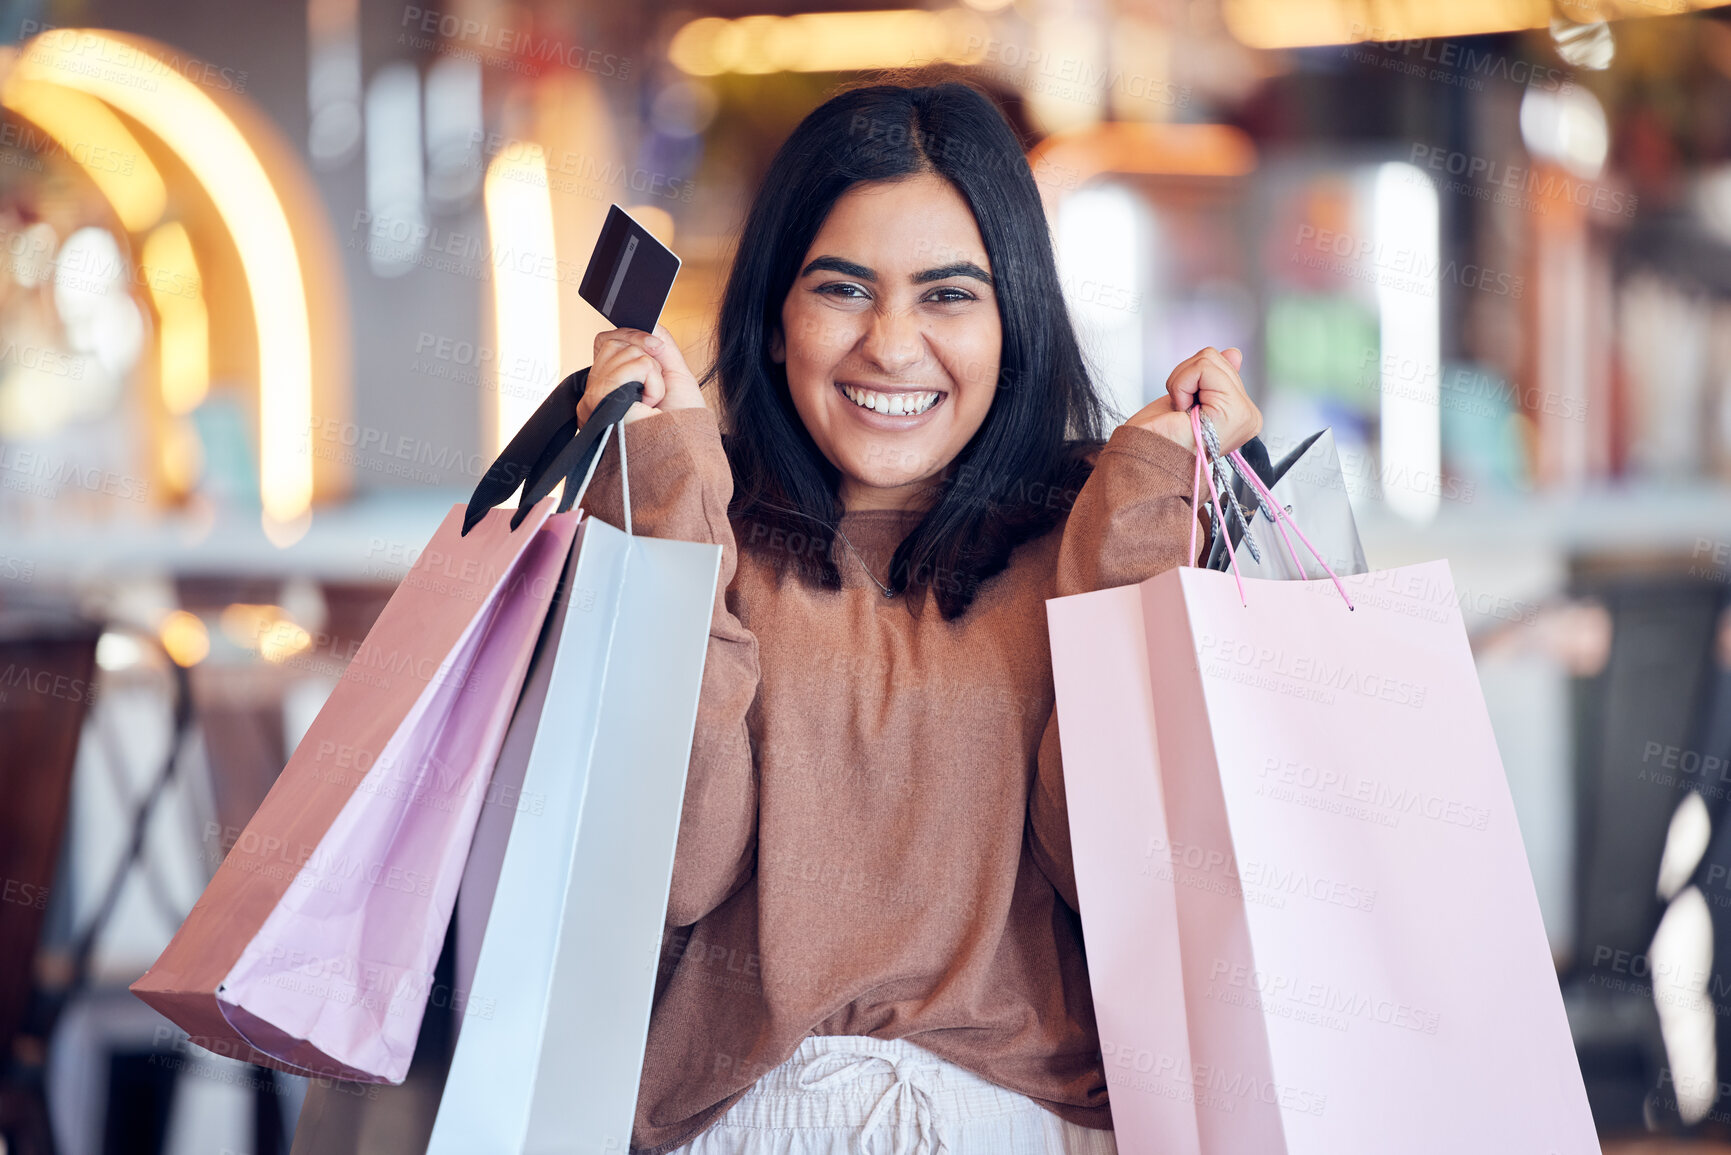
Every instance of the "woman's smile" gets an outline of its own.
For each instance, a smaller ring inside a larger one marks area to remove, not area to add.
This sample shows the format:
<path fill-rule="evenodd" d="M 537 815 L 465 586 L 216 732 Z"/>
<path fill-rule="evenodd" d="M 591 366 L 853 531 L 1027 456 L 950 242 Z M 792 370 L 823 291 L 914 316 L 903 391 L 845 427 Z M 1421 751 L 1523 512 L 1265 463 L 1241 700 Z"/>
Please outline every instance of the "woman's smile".
<path fill-rule="evenodd" d="M 946 395 L 945 391 L 903 386 L 867 386 L 837 381 L 836 388 L 860 413 L 856 414 L 872 428 L 889 431 L 913 428 L 921 423 L 918 419 L 928 415 L 941 404 Z"/>

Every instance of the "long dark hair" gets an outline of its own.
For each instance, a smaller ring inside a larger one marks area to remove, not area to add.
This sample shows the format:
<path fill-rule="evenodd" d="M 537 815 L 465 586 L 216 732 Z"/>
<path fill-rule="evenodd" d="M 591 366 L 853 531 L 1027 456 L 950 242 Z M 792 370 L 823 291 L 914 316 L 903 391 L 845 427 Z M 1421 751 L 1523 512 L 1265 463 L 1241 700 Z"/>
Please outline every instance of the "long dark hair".
<path fill-rule="evenodd" d="M 826 589 L 841 586 L 833 533 L 843 511 L 838 495 L 839 474 L 810 438 L 791 401 L 784 369 L 769 356 L 784 300 L 814 239 L 838 198 L 855 185 L 935 172 L 956 187 L 974 213 L 992 270 L 1002 330 L 999 388 L 981 427 L 947 468 L 934 503 L 894 553 L 889 581 L 897 592 L 922 587 L 934 595 L 945 620 L 963 614 L 981 583 L 1004 569 L 1015 547 L 1048 531 L 1068 508 L 1089 469 L 1087 450 L 1098 445 L 1108 426 L 1108 411 L 1087 372 L 1063 299 L 1041 199 L 1016 134 L 987 96 L 964 83 L 948 82 L 927 86 L 877 85 L 844 91 L 808 114 L 776 153 L 745 223 L 720 311 L 717 361 L 706 377 L 717 379 L 729 433 L 724 439 L 736 484 L 730 513 L 751 528 L 739 537 L 740 548 L 763 550 Z"/>

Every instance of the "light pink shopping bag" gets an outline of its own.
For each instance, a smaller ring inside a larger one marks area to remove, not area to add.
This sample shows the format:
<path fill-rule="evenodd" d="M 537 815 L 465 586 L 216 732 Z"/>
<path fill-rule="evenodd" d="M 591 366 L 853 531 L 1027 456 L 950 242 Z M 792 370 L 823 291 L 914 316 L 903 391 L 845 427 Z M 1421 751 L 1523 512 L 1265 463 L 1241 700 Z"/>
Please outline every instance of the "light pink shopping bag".
<path fill-rule="evenodd" d="M 1454 1155 L 1458 1152 L 1575 1155 L 1599 1150 L 1522 843 L 1446 562 L 1436 562 L 1326 581 L 1239 581 L 1227 573 L 1180 567 L 1133 586 L 1050 600 L 1048 612 L 1076 877 L 1117 1143 L 1125 1155 Z"/>
<path fill-rule="evenodd" d="M 513 532 L 508 509 L 493 511 L 468 535 L 461 534 L 464 509 L 454 507 L 390 600 L 273 787 L 163 955 L 131 989 L 209 1050 L 287 1070 L 364 1082 L 401 1082 L 407 1071 L 465 861 L 493 766 L 573 540 L 578 513 L 551 514 L 551 498 Z"/>

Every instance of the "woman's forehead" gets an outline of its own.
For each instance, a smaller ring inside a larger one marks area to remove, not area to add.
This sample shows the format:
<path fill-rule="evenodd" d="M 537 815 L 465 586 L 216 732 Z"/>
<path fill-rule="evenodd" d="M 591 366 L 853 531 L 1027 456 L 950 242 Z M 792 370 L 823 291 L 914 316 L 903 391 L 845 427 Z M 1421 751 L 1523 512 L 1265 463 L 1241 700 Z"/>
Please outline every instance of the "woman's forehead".
<path fill-rule="evenodd" d="M 839 198 L 819 231 L 803 264 L 830 255 L 885 274 L 907 275 L 966 262 L 990 270 L 986 249 L 971 209 L 956 189 L 941 177 L 925 174 L 890 182 L 871 182 L 855 186 Z"/>

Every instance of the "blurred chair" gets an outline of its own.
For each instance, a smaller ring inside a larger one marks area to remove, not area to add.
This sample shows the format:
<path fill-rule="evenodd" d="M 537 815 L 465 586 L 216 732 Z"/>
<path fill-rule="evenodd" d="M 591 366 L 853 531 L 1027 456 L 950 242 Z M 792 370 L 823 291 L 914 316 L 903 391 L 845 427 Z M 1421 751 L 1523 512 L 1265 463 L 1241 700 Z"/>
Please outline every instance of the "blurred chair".
<path fill-rule="evenodd" d="M 61 608 L 0 608 L 0 771 L 0 940 L 0 1105 L 0 1133 L 8 1155 L 47 1155 L 54 1150 L 41 1077 L 48 1027 L 36 989 L 34 970 L 44 917 L 65 830 L 72 775 L 81 729 L 92 699 L 96 649 L 102 628 Z"/>

